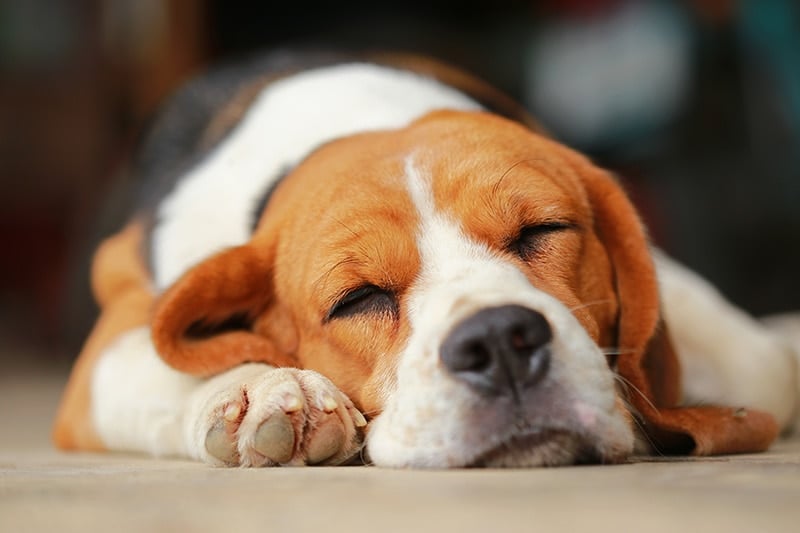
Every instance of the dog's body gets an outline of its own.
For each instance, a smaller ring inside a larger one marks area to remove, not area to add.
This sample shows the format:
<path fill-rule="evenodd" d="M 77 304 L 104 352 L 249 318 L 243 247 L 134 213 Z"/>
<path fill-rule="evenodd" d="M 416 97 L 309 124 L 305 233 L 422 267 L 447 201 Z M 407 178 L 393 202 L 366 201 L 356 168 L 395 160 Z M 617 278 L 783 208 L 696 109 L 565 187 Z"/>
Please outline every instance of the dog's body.
<path fill-rule="evenodd" d="M 657 261 L 667 322 L 679 350 L 685 387 L 663 323 L 655 269 L 641 224 L 618 184 L 584 158 L 540 134 L 519 106 L 481 82 L 439 64 L 395 58 L 388 62 L 273 56 L 199 81 L 174 100 L 145 147 L 140 168 L 147 181 L 146 207 L 123 231 L 106 241 L 96 254 L 92 280 L 102 314 L 75 367 L 56 423 L 55 440 L 63 448 L 127 450 L 194 457 L 217 465 L 339 464 L 356 455 L 365 439 L 371 460 L 386 466 L 551 465 L 585 461 L 620 462 L 632 454 L 637 444 L 669 452 L 715 453 L 764 449 L 794 417 L 798 389 L 795 358 L 787 345 L 719 297 L 705 282 L 662 256 Z"/>

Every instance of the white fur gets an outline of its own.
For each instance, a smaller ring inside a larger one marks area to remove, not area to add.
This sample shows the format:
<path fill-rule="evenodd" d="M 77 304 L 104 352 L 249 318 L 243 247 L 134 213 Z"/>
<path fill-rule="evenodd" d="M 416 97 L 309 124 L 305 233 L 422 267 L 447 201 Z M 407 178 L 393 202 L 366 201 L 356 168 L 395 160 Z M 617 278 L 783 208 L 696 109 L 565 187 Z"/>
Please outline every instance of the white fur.
<path fill-rule="evenodd" d="M 771 413 L 782 428 L 787 428 L 796 418 L 798 387 L 797 357 L 785 340 L 730 303 L 703 278 L 654 249 L 664 313 L 682 367 L 685 404 L 712 404 L 750 407 Z"/>
<path fill-rule="evenodd" d="M 157 288 L 162 291 L 194 264 L 223 248 L 242 244 L 248 240 L 256 202 L 284 170 L 295 165 L 317 147 L 329 140 L 363 131 L 401 127 L 430 111 L 439 108 L 474 110 L 481 107 L 468 97 L 447 86 L 408 72 L 369 64 L 346 64 L 307 71 L 268 85 L 257 98 L 239 125 L 204 161 L 187 173 L 162 204 L 153 236 L 154 275 Z"/>
<path fill-rule="evenodd" d="M 243 406 L 242 418 L 239 425 L 231 431 L 230 438 L 239 455 L 238 461 L 244 466 L 262 466 L 267 460 L 255 450 L 256 435 L 261 424 L 293 399 L 300 408 L 291 417 L 302 444 L 297 445 L 291 464 L 303 464 L 306 452 L 316 435 L 312 430 L 322 424 L 330 424 L 329 415 L 342 427 L 343 445 L 338 455 L 331 461 L 341 461 L 351 456 L 359 447 L 356 429 L 363 421 L 349 400 L 326 378 L 313 371 L 293 369 L 276 369 L 267 365 L 254 363 L 239 366 L 209 379 L 198 379 L 176 371 L 166 365 L 156 354 L 147 328 L 142 327 L 128 332 L 107 348 L 101 356 L 92 376 L 92 422 L 103 444 L 113 450 L 144 452 L 154 455 L 189 457 L 217 465 L 225 464 L 206 450 L 206 437 L 212 429 L 222 425 L 225 407 L 233 403 Z M 337 407 L 328 415 L 330 401 L 334 401 Z"/>
<path fill-rule="evenodd" d="M 149 328 L 141 327 L 123 334 L 102 354 L 94 371 L 92 382 L 92 416 L 94 425 L 102 441 L 109 449 L 147 452 L 156 455 L 186 455 L 188 450 L 183 434 L 182 426 L 187 398 L 202 381 L 169 368 L 158 356 L 150 339 Z"/>
<path fill-rule="evenodd" d="M 557 300 L 533 287 L 518 269 L 463 233 L 457 222 L 436 211 L 426 175 L 408 159 L 406 169 L 409 191 L 420 217 L 417 239 L 422 267 L 409 299 L 409 316 L 412 326 L 411 336 L 399 360 L 396 386 L 381 416 L 374 421 L 368 437 L 368 451 L 376 464 L 386 466 L 442 467 L 464 465 L 510 439 L 519 421 L 509 402 L 484 398 L 450 375 L 440 362 L 439 348 L 453 325 L 482 308 L 515 303 L 537 310 L 545 316 L 553 329 L 552 360 L 547 378 L 524 395 L 525 423 L 531 432 L 553 429 L 569 431 L 587 437 L 602 457 L 615 457 L 629 453 L 633 445 L 632 431 L 616 408 L 613 377 L 601 352 L 567 308 Z"/>

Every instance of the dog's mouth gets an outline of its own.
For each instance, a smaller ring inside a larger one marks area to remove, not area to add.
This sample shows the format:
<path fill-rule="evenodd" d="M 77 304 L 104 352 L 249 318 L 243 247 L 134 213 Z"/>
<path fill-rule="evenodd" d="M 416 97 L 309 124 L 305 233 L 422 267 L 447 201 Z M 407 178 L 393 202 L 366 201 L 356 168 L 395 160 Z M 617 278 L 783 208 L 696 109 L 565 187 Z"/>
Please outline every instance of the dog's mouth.
<path fill-rule="evenodd" d="M 514 467 L 557 466 L 602 462 L 597 452 L 583 437 L 573 432 L 557 429 L 552 429 L 517 435 L 513 435 L 502 442 L 477 456 L 467 467 L 502 468 Z"/>

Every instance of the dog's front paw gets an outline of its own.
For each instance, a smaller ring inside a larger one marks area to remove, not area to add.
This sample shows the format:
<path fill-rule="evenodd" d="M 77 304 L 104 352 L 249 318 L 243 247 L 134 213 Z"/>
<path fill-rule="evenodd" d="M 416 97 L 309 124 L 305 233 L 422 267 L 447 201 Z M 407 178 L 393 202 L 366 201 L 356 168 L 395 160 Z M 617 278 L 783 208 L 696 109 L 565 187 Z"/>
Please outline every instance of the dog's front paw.
<path fill-rule="evenodd" d="M 242 370 L 238 379 L 223 379 L 220 387 L 215 387 L 195 419 L 192 438 L 198 455 L 209 463 L 220 465 L 263 466 L 317 464 L 333 465 L 342 463 L 357 453 L 361 445 L 361 428 L 367 425 L 364 417 L 353 405 L 351 401 L 326 378 L 313 371 L 286 368 L 270 369 L 255 372 Z"/>

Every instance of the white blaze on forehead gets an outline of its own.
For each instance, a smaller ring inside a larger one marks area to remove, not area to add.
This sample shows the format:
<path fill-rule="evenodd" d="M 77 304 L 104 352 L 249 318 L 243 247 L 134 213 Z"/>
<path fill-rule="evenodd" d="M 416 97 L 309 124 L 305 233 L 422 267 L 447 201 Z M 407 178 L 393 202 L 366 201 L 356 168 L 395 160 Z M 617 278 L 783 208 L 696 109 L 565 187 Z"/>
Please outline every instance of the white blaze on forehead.
<path fill-rule="evenodd" d="M 519 416 L 523 417 L 529 431 L 559 430 L 592 435 L 599 453 L 611 456 L 632 447 L 632 432 L 616 409 L 613 378 L 600 351 L 577 320 L 561 302 L 533 286 L 521 270 L 510 260 L 466 235 L 455 217 L 436 209 L 430 176 L 408 156 L 405 167 L 408 190 L 419 216 L 417 237 L 421 266 L 419 274 L 407 297 L 408 318 L 411 326 L 411 335 L 397 362 L 397 381 L 381 415 L 374 421 L 368 437 L 369 453 L 376 464 L 387 466 L 464 466 L 486 451 L 502 445 L 518 432 Z M 521 305 L 542 313 L 552 328 L 551 362 L 547 377 L 540 385 L 526 391 L 523 397 L 522 415 L 505 400 L 484 396 L 453 376 L 440 362 L 439 349 L 449 333 L 460 321 L 479 310 L 504 305 Z"/>
<path fill-rule="evenodd" d="M 486 245 L 476 241 L 465 234 L 458 220 L 436 208 L 431 181 L 433 177 L 426 174 L 424 170 L 416 165 L 413 155 L 406 158 L 405 169 L 408 191 L 419 216 L 419 226 L 417 230 L 417 238 L 421 267 L 414 290 L 415 297 L 411 298 L 412 316 L 422 300 L 437 302 L 450 301 L 460 308 L 462 303 L 469 307 L 475 307 L 474 303 L 469 306 L 469 301 L 485 301 L 498 291 L 502 294 L 500 300 L 505 301 L 514 292 L 507 290 L 515 285 L 531 289 L 530 285 L 521 271 L 508 261 L 503 259 Z M 430 291 L 446 285 L 449 296 L 445 299 L 430 296 Z M 444 312 L 451 319 L 458 310 L 451 307 Z"/>
<path fill-rule="evenodd" d="M 420 219 L 419 227 L 417 231 L 417 241 L 421 262 L 419 281 L 423 283 L 430 281 L 450 281 L 467 276 L 477 262 L 490 261 L 508 271 L 508 275 L 521 275 L 517 269 L 499 260 L 486 246 L 471 239 L 463 232 L 458 221 L 436 209 L 431 181 L 432 177 L 425 174 L 415 163 L 413 155 L 407 157 L 405 163 L 405 172 L 409 193 Z"/>
<path fill-rule="evenodd" d="M 415 166 L 413 156 L 408 156 L 405 161 L 405 172 L 409 194 L 419 216 L 420 222 L 417 232 L 417 242 L 421 258 L 422 271 L 420 276 L 424 277 L 430 274 L 430 270 L 442 265 L 437 259 L 450 247 L 453 251 L 463 253 L 462 247 L 471 248 L 471 243 L 464 238 L 459 229 L 451 220 L 447 220 L 443 214 L 436 211 L 431 182 L 429 177 L 425 175 Z M 478 253 L 477 249 L 471 251 Z"/>
<path fill-rule="evenodd" d="M 403 127 L 415 119 L 435 109 L 478 110 L 479 104 L 456 90 L 431 79 L 408 72 L 371 64 L 344 64 L 304 72 L 268 85 L 257 98 L 239 125 L 203 162 L 188 172 L 161 205 L 153 235 L 153 254 L 154 274 L 157 288 L 165 289 L 190 267 L 223 248 L 242 244 L 250 238 L 253 211 L 258 201 L 287 168 L 294 166 L 318 146 L 333 139 L 365 131 Z"/>

